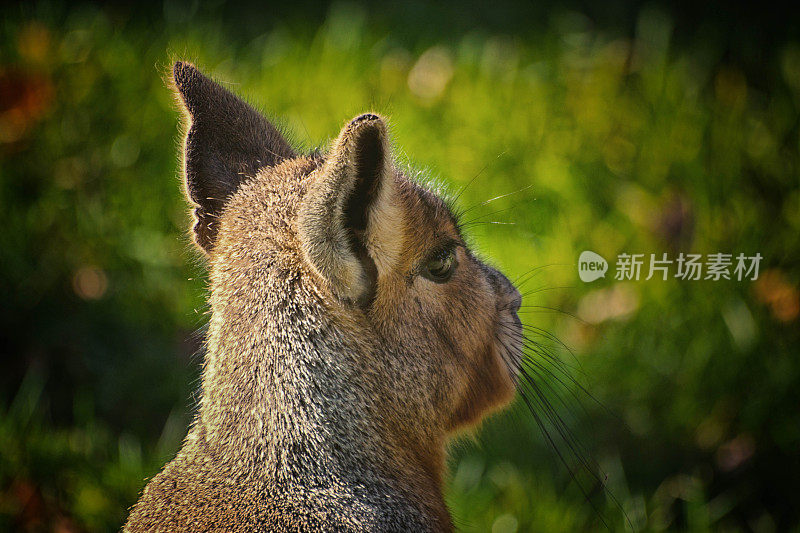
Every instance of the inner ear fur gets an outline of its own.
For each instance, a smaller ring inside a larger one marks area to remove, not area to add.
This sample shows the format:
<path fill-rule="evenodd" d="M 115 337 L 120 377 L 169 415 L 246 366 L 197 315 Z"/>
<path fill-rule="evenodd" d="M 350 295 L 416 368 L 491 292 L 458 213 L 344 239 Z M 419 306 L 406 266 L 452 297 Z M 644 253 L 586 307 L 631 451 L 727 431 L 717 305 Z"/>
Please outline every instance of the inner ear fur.
<path fill-rule="evenodd" d="M 179 61 L 173 67 L 174 88 L 184 108 L 188 126 L 184 146 L 184 170 L 187 196 L 197 206 L 194 210 L 195 222 L 193 229 L 196 243 L 207 252 L 212 251 L 218 230 L 217 220 L 227 200 L 247 178 L 254 176 L 262 167 L 274 165 L 285 159 L 296 157 L 295 153 L 281 133 L 267 119 L 238 97 L 204 75 L 191 63 Z"/>
<path fill-rule="evenodd" d="M 367 307 L 374 297 L 379 264 L 386 261 L 385 252 L 390 246 L 387 240 L 397 240 L 397 227 L 393 235 L 386 235 L 384 229 L 388 213 L 395 212 L 395 185 L 388 144 L 386 125 L 382 118 L 374 114 L 363 114 L 349 122 L 340 133 L 325 163 L 318 172 L 302 204 L 299 219 L 299 232 L 306 259 L 321 277 L 325 279 L 336 296 L 343 300 Z"/>

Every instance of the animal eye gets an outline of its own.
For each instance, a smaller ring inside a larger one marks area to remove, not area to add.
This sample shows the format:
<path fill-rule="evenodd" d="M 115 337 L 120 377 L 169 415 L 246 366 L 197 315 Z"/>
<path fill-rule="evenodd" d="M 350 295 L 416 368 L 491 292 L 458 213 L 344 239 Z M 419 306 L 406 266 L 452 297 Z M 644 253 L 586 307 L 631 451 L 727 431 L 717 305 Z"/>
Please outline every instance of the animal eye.
<path fill-rule="evenodd" d="M 457 263 L 454 250 L 450 249 L 439 252 L 425 264 L 422 273 L 424 277 L 438 283 L 444 283 L 450 279 L 457 265 Z"/>

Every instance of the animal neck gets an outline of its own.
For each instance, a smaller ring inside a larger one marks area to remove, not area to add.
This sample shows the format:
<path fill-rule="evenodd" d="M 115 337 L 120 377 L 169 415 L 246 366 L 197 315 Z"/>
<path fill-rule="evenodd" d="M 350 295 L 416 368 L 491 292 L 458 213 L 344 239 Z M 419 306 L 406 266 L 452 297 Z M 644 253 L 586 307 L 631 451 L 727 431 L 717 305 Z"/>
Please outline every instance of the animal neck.
<path fill-rule="evenodd" d="M 306 291 L 299 279 L 279 276 L 266 280 L 262 271 L 260 279 L 240 277 L 234 290 L 212 290 L 212 312 L 203 377 L 203 392 L 194 437 L 237 478 L 280 487 L 306 487 L 347 486 L 369 498 L 378 495 L 393 494 L 446 531 L 450 529 L 450 518 L 442 496 L 442 477 L 444 465 L 444 436 L 400 425 L 390 414 L 396 411 L 397 398 L 377 392 L 364 377 L 370 373 L 369 365 L 379 359 L 367 340 L 352 341 L 354 324 L 338 324 L 313 293 Z M 273 285 L 267 291 L 262 283 Z"/>

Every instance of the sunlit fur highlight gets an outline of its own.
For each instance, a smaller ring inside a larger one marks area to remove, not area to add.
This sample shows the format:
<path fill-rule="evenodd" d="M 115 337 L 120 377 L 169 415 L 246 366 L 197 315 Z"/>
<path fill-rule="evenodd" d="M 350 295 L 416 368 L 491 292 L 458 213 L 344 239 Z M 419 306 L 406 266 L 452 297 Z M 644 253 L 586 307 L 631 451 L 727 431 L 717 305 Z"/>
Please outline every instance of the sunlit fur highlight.
<path fill-rule="evenodd" d="M 443 499 L 445 445 L 450 436 L 507 404 L 513 397 L 522 347 L 519 293 L 504 275 L 480 261 L 466 246 L 453 213 L 438 196 L 408 178 L 393 165 L 383 117 L 364 115 L 346 124 L 330 152 L 323 155 L 279 157 L 251 174 L 230 172 L 224 141 L 210 144 L 202 155 L 212 162 L 187 175 L 190 197 L 201 211 L 194 229 L 209 260 L 211 312 L 198 413 L 176 458 L 148 483 L 124 527 L 128 531 L 451 531 L 453 524 Z M 203 94 L 199 101 L 186 103 L 196 124 L 208 104 L 229 106 L 215 113 L 229 118 L 250 111 L 228 94 L 220 101 L 213 99 L 222 89 L 186 63 L 175 66 L 176 74 L 199 84 L 188 89 L 179 85 L 183 100 Z M 432 253 L 445 245 L 455 250 L 458 265 L 450 281 L 438 284 L 420 275 Z M 363 203 L 352 204 L 350 195 L 362 185 L 346 186 L 352 164 L 362 161 L 386 161 L 361 179 L 378 180 L 366 190 Z M 214 230 L 208 232 L 203 190 L 209 184 L 223 189 L 224 207 L 213 216 Z M 349 222 L 342 220 L 342 205 L 364 210 L 365 228 L 341 240 Z M 380 142 L 360 142 L 360 124 L 371 122 L 379 130 Z M 374 262 L 374 276 L 339 275 L 357 267 L 366 268 Z M 210 139 L 227 139 L 231 123 L 221 123 Z M 216 170 L 236 176 L 221 185 L 213 179 Z M 234 158 L 235 168 L 251 168 Z M 337 226 L 333 233 L 319 224 Z"/>

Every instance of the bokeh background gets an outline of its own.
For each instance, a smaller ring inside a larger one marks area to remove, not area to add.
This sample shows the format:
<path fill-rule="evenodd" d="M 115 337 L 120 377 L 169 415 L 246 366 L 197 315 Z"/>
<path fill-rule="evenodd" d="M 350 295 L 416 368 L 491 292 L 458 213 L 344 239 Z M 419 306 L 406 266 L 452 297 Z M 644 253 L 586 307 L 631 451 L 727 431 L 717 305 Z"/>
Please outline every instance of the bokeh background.
<path fill-rule="evenodd" d="M 0 348 L 0 531 L 105 531 L 118 529 L 145 482 L 177 451 L 195 406 L 205 312 L 205 267 L 188 239 L 189 218 L 178 175 L 179 115 L 163 78 L 174 58 L 188 58 L 277 119 L 303 149 L 325 146 L 348 118 L 370 109 L 390 116 L 398 161 L 460 193 L 474 244 L 513 278 L 524 275 L 524 320 L 544 352 L 531 355 L 543 365 L 542 390 L 584 450 L 577 457 L 553 426 L 554 451 L 522 402 L 453 445 L 447 497 L 460 530 L 485 532 L 610 530 L 797 531 L 800 514 L 800 113 L 800 16 L 784 9 L 712 3 L 463 3 L 310 4 L 167 2 L 113 7 L 71 2 L 32 2 L 4 8 L 0 30 Z M 575 262 L 585 248 L 611 259 L 626 253 L 759 253 L 764 257 L 757 281 L 579 281 Z M 606 481 L 608 492 L 591 486 L 580 466 L 583 456 Z M 552 378 L 565 367 L 580 385 Z"/>

